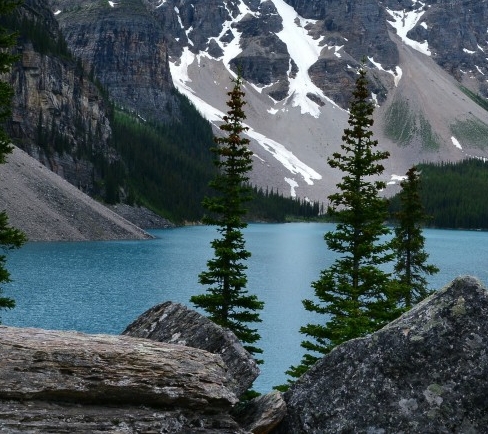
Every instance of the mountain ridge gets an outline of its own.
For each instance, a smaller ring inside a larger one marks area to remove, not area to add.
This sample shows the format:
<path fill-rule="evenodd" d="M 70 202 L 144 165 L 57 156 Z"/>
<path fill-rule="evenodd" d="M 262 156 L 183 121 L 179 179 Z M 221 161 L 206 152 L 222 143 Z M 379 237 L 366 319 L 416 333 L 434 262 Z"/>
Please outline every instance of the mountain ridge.
<path fill-rule="evenodd" d="M 471 121 L 483 131 L 488 128 L 486 112 L 460 90 L 463 85 L 485 98 L 486 88 L 483 75 L 488 62 L 479 55 L 488 47 L 485 35 L 481 41 L 480 26 L 471 26 L 476 13 L 484 19 L 488 9 L 486 2 L 451 3 L 428 1 L 387 1 L 368 0 L 363 2 L 292 1 L 216 0 L 209 2 L 197 0 L 183 4 L 174 0 L 145 0 L 144 4 L 158 23 L 166 41 L 168 61 L 172 84 L 192 101 L 202 114 L 217 128 L 225 111 L 225 93 L 239 65 L 245 80 L 247 122 L 256 163 L 250 180 L 260 187 L 273 187 L 287 195 L 321 201 L 334 190 L 340 176 L 326 165 L 327 155 L 339 149 L 342 132 L 347 123 L 347 104 L 355 79 L 355 70 L 363 57 L 367 58 L 372 95 L 377 104 L 375 134 L 381 147 L 391 152 L 383 180 L 393 183 L 413 164 L 423 161 L 455 161 L 469 156 L 486 157 L 488 150 L 470 142 Z M 64 15 L 62 11 L 56 16 L 76 53 L 76 42 L 69 38 L 78 29 L 74 14 Z M 454 40 L 447 25 L 452 22 L 464 30 L 463 37 L 449 47 L 439 39 Z M 468 60 L 473 62 L 471 75 L 460 72 Z M 116 9 L 118 4 L 108 4 L 102 7 Z M 454 131 L 467 133 L 462 137 L 455 137 Z M 454 57 L 452 45 L 460 51 Z M 474 37 L 480 37 L 478 44 L 471 42 Z"/>
<path fill-rule="evenodd" d="M 71 51 L 78 58 L 87 78 L 98 81 L 114 104 L 134 114 L 143 122 L 146 118 L 168 123 L 179 122 L 180 110 L 174 89 L 184 94 L 212 124 L 216 135 L 226 108 L 226 94 L 239 65 L 242 69 L 247 104 L 245 108 L 254 160 L 251 182 L 259 187 L 275 189 L 285 195 L 324 202 L 342 176 L 327 165 L 327 157 L 340 148 L 342 134 L 348 119 L 347 107 L 360 59 L 366 59 L 372 99 L 376 104 L 374 132 L 380 148 L 391 153 L 382 179 L 390 185 L 384 193 L 388 196 L 398 190 L 397 182 L 411 165 L 427 161 L 456 161 L 468 157 L 488 158 L 488 149 L 484 139 L 488 133 L 488 112 L 476 102 L 488 102 L 488 59 L 484 54 L 487 49 L 488 2 L 471 0 L 460 2 L 404 0 L 366 0 L 362 2 L 315 0 L 221 0 L 180 2 L 176 0 L 127 0 L 100 2 L 49 0 L 48 5 Z M 109 146 L 106 152 L 114 162 L 121 157 Z"/>

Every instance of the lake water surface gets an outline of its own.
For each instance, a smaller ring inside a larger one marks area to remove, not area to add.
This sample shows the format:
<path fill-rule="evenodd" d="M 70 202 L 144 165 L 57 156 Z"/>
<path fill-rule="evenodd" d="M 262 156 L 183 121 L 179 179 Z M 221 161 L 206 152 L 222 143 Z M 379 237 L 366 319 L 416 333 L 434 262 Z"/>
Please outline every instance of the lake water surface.
<path fill-rule="evenodd" d="M 199 226 L 150 231 L 158 238 L 146 241 L 72 242 L 30 243 L 8 254 L 7 266 L 14 281 L 4 287 L 4 295 L 14 298 L 17 304 L 16 309 L 0 312 L 2 323 L 6 325 L 80 331 L 84 332 L 118 334 L 144 311 L 159 303 L 170 300 L 191 306 L 188 300 L 192 295 L 200 293 L 205 289 L 198 283 L 198 274 L 206 268 L 206 261 L 214 255 L 209 243 L 217 236 L 215 228 Z M 318 279 L 320 271 L 332 263 L 335 254 L 328 252 L 323 237 L 324 233 L 333 229 L 334 225 L 323 223 L 295 223 L 291 224 L 251 224 L 245 231 L 246 247 L 253 255 L 247 262 L 248 289 L 266 303 L 261 315 L 262 323 L 256 324 L 262 339 L 258 344 L 264 351 L 260 377 L 256 381 L 254 388 L 261 392 L 269 392 L 274 385 L 283 384 L 286 380 L 285 371 L 293 364 L 299 363 L 302 355 L 299 327 L 316 319 L 302 308 L 301 299 L 314 297 L 310 283 Z M 429 278 L 431 288 L 439 289 L 459 275 L 473 275 L 488 285 L 488 232 L 435 230 L 425 229 L 426 249 L 430 254 L 430 262 L 441 268 L 438 274 Z"/>

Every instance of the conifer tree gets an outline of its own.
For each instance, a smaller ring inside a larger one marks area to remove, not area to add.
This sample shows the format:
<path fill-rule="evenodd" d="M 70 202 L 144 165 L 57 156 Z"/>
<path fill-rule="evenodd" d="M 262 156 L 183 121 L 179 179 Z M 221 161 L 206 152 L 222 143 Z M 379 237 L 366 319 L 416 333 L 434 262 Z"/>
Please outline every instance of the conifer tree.
<path fill-rule="evenodd" d="M 10 114 L 11 104 L 11 99 L 13 95 L 13 91 L 8 82 L 0 81 L 0 164 L 6 163 L 6 156 L 13 151 L 10 140 L 3 126 L 3 124 Z M 9 226 L 8 217 L 5 211 L 0 211 L 0 247 L 4 252 L 14 248 L 20 247 L 25 241 L 25 237 L 22 232 Z M 10 52 L 10 48 L 16 44 L 16 35 L 8 32 L 5 28 L 0 27 L 0 74 L 9 73 L 12 63 L 18 58 Z M 6 268 L 6 254 L 0 254 L 0 284 L 2 284 L 10 282 L 10 274 Z M 0 15 L 5 15 L 11 13 L 20 2 L 7 0 L 0 3 Z M 0 286 L 0 309 L 12 309 L 15 305 L 15 301 L 11 298 L 1 296 L 3 290 Z"/>
<path fill-rule="evenodd" d="M 245 104 L 240 74 L 233 82 L 235 87 L 228 93 L 229 99 L 227 103 L 229 110 L 223 118 L 224 123 L 219 127 L 225 134 L 221 137 L 215 137 L 216 146 L 211 149 L 215 156 L 214 161 L 218 169 L 218 174 L 209 184 L 216 192 L 215 196 L 203 199 L 203 206 L 209 212 L 204 219 L 205 223 L 218 226 L 220 237 L 211 242 L 215 256 L 207 262 L 208 269 L 199 275 L 199 282 L 203 285 L 209 286 L 204 294 L 192 296 L 190 300 L 194 305 L 205 310 L 212 321 L 233 331 L 251 354 L 262 353 L 261 349 L 253 345 L 261 338 L 256 329 L 250 328 L 247 324 L 261 321 L 257 311 L 263 308 L 264 303 L 258 300 L 257 295 L 250 295 L 246 289 L 247 279 L 245 272 L 247 268 L 244 262 L 252 254 L 245 249 L 245 241 L 242 231 L 247 225 L 243 220 L 246 210 L 243 205 L 251 199 L 252 189 L 247 183 L 252 165 L 252 153 L 248 147 L 249 140 L 241 135 L 248 129 L 242 124 L 246 117 L 243 108 Z"/>
<path fill-rule="evenodd" d="M 317 353 L 326 354 L 339 344 L 375 331 L 397 316 L 395 301 L 390 289 L 390 275 L 380 267 L 393 259 L 390 243 L 381 238 L 391 233 L 385 223 L 387 216 L 387 201 L 378 195 L 385 186 L 385 182 L 376 179 L 385 171 L 381 161 L 388 158 L 389 153 L 375 149 L 378 143 L 372 137 L 373 114 L 374 106 L 369 99 L 368 83 L 365 67 L 361 66 L 350 106 L 349 127 L 344 130 L 342 152 L 334 153 L 327 163 L 332 167 L 339 169 L 344 173 L 337 192 L 329 196 L 329 212 L 337 223 L 336 230 L 326 233 L 324 237 L 329 249 L 340 255 L 329 268 L 322 271 L 319 279 L 311 284 L 317 300 L 302 300 L 306 310 L 324 315 L 324 323 L 302 326 L 300 332 L 308 337 L 301 345 L 307 352 L 303 357 L 300 365 L 291 367 L 287 373 L 293 377 L 300 377 L 318 358 Z"/>
<path fill-rule="evenodd" d="M 400 210 L 395 215 L 398 222 L 393 241 L 394 250 L 396 257 L 395 271 L 397 288 L 400 305 L 406 310 L 410 309 L 413 305 L 419 302 L 431 293 L 427 288 L 427 281 L 424 275 L 432 275 L 439 271 L 438 267 L 426 263 L 429 256 L 424 249 L 425 239 L 422 233 L 422 225 L 428 218 L 423 207 L 420 196 L 420 178 L 416 168 L 412 167 L 407 171 L 406 179 L 401 182 L 402 189 L 398 195 L 400 200 Z"/>

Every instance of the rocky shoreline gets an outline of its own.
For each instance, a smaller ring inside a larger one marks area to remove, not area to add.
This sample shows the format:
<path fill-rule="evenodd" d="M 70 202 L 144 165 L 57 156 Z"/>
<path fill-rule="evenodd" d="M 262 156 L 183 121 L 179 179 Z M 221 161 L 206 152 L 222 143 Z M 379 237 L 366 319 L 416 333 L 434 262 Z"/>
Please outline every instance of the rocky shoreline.
<path fill-rule="evenodd" d="M 113 211 L 122 217 L 139 227 L 145 230 L 152 229 L 164 229 L 177 227 L 175 224 L 144 207 L 132 206 L 125 204 L 109 205 L 108 207 Z"/>
<path fill-rule="evenodd" d="M 488 339 L 488 290 L 474 277 L 460 277 L 382 329 L 370 335 L 346 342 L 321 359 L 284 394 L 275 391 L 246 402 L 238 402 L 242 393 L 250 387 L 259 373 L 257 364 L 232 333 L 214 324 L 208 319 L 178 303 L 167 302 L 149 309 L 127 327 L 122 336 L 100 335 L 0 326 L 0 430 L 11 433 L 169 433 L 284 434 L 297 433 L 334 434 L 339 433 L 484 434 L 488 425 L 487 401 L 488 379 L 488 360 L 486 346 Z"/>

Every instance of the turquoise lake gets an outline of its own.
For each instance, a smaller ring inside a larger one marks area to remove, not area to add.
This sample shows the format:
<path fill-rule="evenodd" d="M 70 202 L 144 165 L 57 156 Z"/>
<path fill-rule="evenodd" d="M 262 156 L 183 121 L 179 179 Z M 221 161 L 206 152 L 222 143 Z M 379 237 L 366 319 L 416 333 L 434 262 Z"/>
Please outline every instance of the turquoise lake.
<path fill-rule="evenodd" d="M 215 228 L 202 226 L 150 231 L 157 239 L 145 241 L 74 242 L 28 243 L 19 250 L 8 253 L 7 266 L 14 281 L 4 287 L 4 295 L 14 298 L 17 304 L 16 309 L 0 312 L 2 324 L 13 326 L 82 331 L 80 332 L 118 334 L 144 311 L 159 303 L 170 300 L 191 306 L 188 300 L 192 295 L 200 293 L 205 289 L 198 283 L 198 274 L 206 268 L 206 261 L 214 255 L 209 242 L 217 236 Z M 318 319 L 302 308 L 301 299 L 314 297 L 310 283 L 318 278 L 320 271 L 332 263 L 335 254 L 328 251 L 323 238 L 324 233 L 334 228 L 333 224 L 309 223 L 286 224 L 251 224 L 245 231 L 246 247 L 253 255 L 247 262 L 248 289 L 266 303 L 261 313 L 262 323 L 256 324 L 262 339 L 258 344 L 264 351 L 260 376 L 253 387 L 260 392 L 269 392 L 273 386 L 286 382 L 285 370 L 291 365 L 298 363 L 302 357 L 300 326 Z M 488 232 L 476 231 L 457 231 L 426 229 L 424 233 L 430 263 L 437 265 L 441 269 L 438 274 L 429 278 L 431 288 L 438 290 L 460 275 L 474 275 L 486 285 L 488 281 Z"/>

